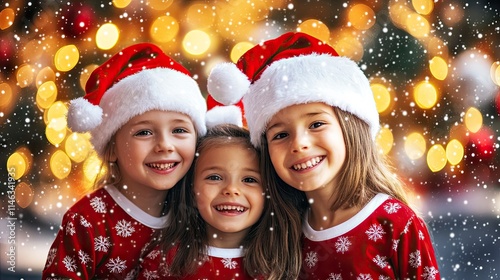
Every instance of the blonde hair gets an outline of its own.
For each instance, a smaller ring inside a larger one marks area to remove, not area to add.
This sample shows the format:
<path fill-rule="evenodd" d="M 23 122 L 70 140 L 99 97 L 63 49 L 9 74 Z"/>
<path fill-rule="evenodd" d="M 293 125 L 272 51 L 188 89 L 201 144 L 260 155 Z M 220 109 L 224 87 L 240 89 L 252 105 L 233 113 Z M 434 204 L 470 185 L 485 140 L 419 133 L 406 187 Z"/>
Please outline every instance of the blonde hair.
<path fill-rule="evenodd" d="M 100 158 L 101 162 L 98 173 L 95 179 L 93 184 L 93 188 L 96 189 L 100 188 L 106 185 L 115 184 L 119 182 L 121 178 L 121 174 L 118 165 L 114 162 L 111 159 L 113 153 L 114 145 L 114 135 L 111 141 L 109 141 L 105 147 L 104 152 L 102 157 Z"/>

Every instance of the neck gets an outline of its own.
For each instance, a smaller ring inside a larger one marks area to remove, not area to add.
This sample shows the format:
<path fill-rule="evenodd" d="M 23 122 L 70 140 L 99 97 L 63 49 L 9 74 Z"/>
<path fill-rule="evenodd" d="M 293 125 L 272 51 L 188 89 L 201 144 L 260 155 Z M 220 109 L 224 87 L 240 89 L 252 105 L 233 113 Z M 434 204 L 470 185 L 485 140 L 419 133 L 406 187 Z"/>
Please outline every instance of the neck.
<path fill-rule="evenodd" d="M 142 210 L 148 214 L 155 217 L 159 217 L 163 215 L 164 205 L 166 197 L 168 191 L 162 191 L 151 189 L 141 189 L 141 191 L 137 191 L 127 186 L 126 188 L 120 184 L 116 184 L 116 188 L 128 199 Z"/>
<path fill-rule="evenodd" d="M 208 245 L 219 248 L 239 248 L 242 244 L 244 238 L 248 232 L 248 230 L 237 232 L 232 232 L 228 233 L 214 230 L 209 227 L 207 231 L 208 237 Z"/>
<path fill-rule="evenodd" d="M 332 210 L 331 208 L 334 196 L 330 194 L 327 194 L 313 191 L 311 192 L 307 192 L 306 195 L 309 201 L 312 201 L 308 215 L 309 224 L 313 229 L 318 231 L 327 229 L 341 224 L 345 222 L 351 218 L 360 211 L 361 207 L 342 207 L 338 209 Z"/>

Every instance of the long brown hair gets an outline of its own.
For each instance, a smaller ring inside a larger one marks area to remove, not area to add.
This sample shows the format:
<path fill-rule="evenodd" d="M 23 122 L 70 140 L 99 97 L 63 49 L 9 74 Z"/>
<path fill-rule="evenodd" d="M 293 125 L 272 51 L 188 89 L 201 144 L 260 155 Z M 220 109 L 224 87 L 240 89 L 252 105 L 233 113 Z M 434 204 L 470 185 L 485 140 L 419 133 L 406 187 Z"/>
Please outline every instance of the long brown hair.
<path fill-rule="evenodd" d="M 287 212 L 295 213 L 293 209 L 287 206 L 290 202 L 282 202 L 283 197 L 272 192 L 267 186 L 267 181 L 263 179 L 262 184 L 266 193 L 266 200 L 262 216 L 251 228 L 241 245 L 245 251 L 245 256 L 243 260 L 243 266 L 249 275 L 256 278 L 264 276 L 268 279 L 289 279 L 296 278 L 300 269 L 300 247 L 299 243 L 291 244 L 288 240 L 299 241 L 300 232 L 291 232 L 290 228 L 295 229 L 295 223 L 300 224 L 300 215 L 293 216 L 289 221 Z M 175 254 L 168 268 L 170 275 L 180 277 L 196 272 L 197 268 L 206 260 L 206 249 L 209 243 L 209 239 L 206 229 L 206 224 L 195 207 L 195 195 L 193 190 L 194 174 L 197 159 L 196 157 L 184 180 L 169 191 L 167 198 L 167 206 L 170 217 L 170 223 L 163 232 L 161 244 L 163 255 L 177 246 Z M 212 147 L 233 144 L 240 145 L 244 148 L 254 150 L 260 159 L 260 151 L 252 146 L 249 134 L 247 130 L 234 125 L 219 125 L 209 129 L 206 135 L 197 143 L 197 156 Z M 290 248 L 293 248 L 293 252 L 299 252 L 290 257 Z M 286 225 L 290 223 L 294 223 L 294 228 Z M 275 199 L 281 200 L 276 202 Z"/>

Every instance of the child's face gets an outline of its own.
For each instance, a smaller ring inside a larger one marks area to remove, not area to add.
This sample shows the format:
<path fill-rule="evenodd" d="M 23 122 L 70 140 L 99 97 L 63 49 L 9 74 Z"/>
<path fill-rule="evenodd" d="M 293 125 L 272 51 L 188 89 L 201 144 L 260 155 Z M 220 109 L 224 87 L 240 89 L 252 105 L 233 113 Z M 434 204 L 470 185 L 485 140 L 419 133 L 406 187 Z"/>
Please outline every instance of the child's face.
<path fill-rule="evenodd" d="M 265 201 L 260 173 L 258 157 L 255 151 L 237 144 L 232 144 L 219 147 L 210 147 L 200 154 L 195 166 L 194 190 L 197 207 L 202 217 L 207 222 L 207 229 L 210 239 L 216 233 L 219 237 L 225 233 L 239 233 L 241 238 L 246 234 L 250 227 L 257 222 L 263 211 Z"/>
<path fill-rule="evenodd" d="M 308 192 L 325 187 L 331 192 L 336 185 L 337 177 L 346 157 L 346 150 L 341 128 L 332 107 L 323 103 L 309 103 L 290 106 L 278 112 L 270 121 L 266 133 L 266 138 L 272 163 L 279 177 L 294 188 Z"/>
<path fill-rule="evenodd" d="M 193 123 L 188 116 L 177 112 L 152 110 L 133 118 L 116 132 L 112 160 L 116 160 L 122 177 L 120 182 L 126 186 L 129 191 L 145 193 L 148 189 L 161 190 L 167 190 L 173 187 L 187 172 L 193 162 L 197 137 Z"/>

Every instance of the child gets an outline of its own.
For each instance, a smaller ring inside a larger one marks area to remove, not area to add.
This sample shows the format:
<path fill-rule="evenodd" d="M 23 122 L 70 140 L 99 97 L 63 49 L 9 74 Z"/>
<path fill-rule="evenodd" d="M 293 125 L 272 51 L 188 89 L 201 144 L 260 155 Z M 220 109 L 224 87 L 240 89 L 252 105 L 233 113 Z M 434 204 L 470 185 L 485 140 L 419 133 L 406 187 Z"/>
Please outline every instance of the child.
<path fill-rule="evenodd" d="M 262 219 L 274 212 L 267 205 L 263 180 L 261 178 L 259 163 L 260 153 L 253 147 L 247 130 L 231 124 L 222 124 L 209 128 L 206 136 L 200 140 L 194 164 L 187 176 L 186 184 L 179 190 L 180 201 L 176 204 L 186 206 L 179 210 L 185 213 L 185 217 L 179 217 L 179 226 L 184 233 L 176 244 L 163 243 L 163 250 L 169 251 L 165 259 L 160 248 L 152 251 L 144 260 L 138 279 L 263 279 L 263 275 L 268 275 L 267 279 L 287 279 L 290 272 L 285 269 L 291 268 L 298 276 L 299 264 L 295 267 L 283 267 L 285 259 L 278 261 L 272 260 L 271 256 L 282 256 L 288 254 L 288 248 L 283 246 L 284 242 L 275 242 L 273 246 L 263 240 L 273 239 L 274 234 Z M 168 233 L 164 240 L 172 240 Z M 287 239 L 285 235 L 280 239 Z"/>
<path fill-rule="evenodd" d="M 376 148 L 374 140 L 379 128 L 379 117 L 368 80 L 354 62 L 337 54 L 333 48 L 311 36 L 301 33 L 288 33 L 248 50 L 235 64 L 222 64 L 212 71 L 208 86 L 214 99 L 226 105 L 238 102 L 243 95 L 243 104 L 252 142 L 257 147 L 262 149 L 263 160 L 272 169 L 264 179 L 269 181 L 270 196 L 290 187 L 305 194 L 310 204 L 304 217 L 303 230 L 303 261 L 300 279 L 440 279 L 436 258 L 430 236 L 424 222 L 407 204 L 402 184 L 391 171 Z"/>
<path fill-rule="evenodd" d="M 107 172 L 104 177 L 95 184 L 98 189 L 80 200 L 65 213 L 60 230 L 50 249 L 42 278 L 59 279 L 132 279 L 136 276 L 140 258 L 149 253 L 148 245 L 154 234 L 167 225 L 170 214 L 165 202 L 169 190 L 185 176 L 193 161 L 197 138 L 206 133 L 205 118 L 206 104 L 197 84 L 186 69 L 166 55 L 156 45 L 142 43 L 125 48 L 94 71 L 86 84 L 86 96 L 71 101 L 68 114 L 68 124 L 73 131 L 90 132 L 92 143 Z"/>

